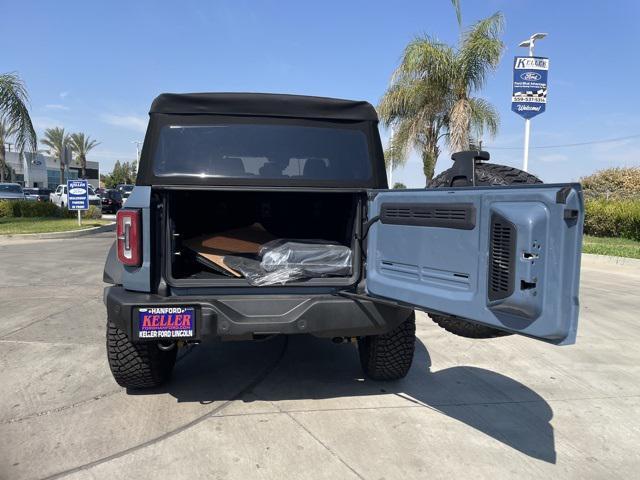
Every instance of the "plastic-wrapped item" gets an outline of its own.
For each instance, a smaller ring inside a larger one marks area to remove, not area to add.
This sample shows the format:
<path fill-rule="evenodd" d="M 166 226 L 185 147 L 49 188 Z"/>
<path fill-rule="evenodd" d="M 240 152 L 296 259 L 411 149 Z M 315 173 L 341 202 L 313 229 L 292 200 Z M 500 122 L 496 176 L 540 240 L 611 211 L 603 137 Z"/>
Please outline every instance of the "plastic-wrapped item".
<path fill-rule="evenodd" d="M 247 280 L 251 285 L 256 286 L 281 285 L 296 280 L 301 279 L 306 277 L 305 273 L 301 269 L 289 268 L 278 269 L 268 272 L 263 269 L 259 260 L 238 256 L 225 256 L 224 260 L 226 265 L 236 271 L 240 272 Z"/>
<path fill-rule="evenodd" d="M 257 286 L 284 284 L 298 279 L 332 276 L 347 276 L 351 274 L 352 266 L 352 253 L 350 248 L 334 243 L 322 240 L 293 240 L 279 239 L 268 242 L 261 247 L 258 256 L 260 260 L 236 256 L 225 256 L 224 261 L 227 266 L 243 274 L 250 284 Z"/>
<path fill-rule="evenodd" d="M 351 274 L 351 249 L 342 245 L 321 240 L 291 240 L 277 239 L 269 242 L 262 246 L 259 254 L 261 258 L 261 266 L 266 271 L 273 271 L 279 269 L 301 269 L 310 277 L 333 275 L 343 276 Z"/>

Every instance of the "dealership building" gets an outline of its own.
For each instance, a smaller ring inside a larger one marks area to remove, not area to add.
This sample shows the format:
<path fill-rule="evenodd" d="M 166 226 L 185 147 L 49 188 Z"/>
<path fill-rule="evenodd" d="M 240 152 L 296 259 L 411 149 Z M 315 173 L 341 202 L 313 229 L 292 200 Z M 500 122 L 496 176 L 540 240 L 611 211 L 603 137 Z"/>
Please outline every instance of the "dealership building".
<path fill-rule="evenodd" d="M 60 160 L 54 157 L 41 153 L 37 153 L 25 152 L 21 154 L 17 152 L 6 152 L 6 162 L 9 169 L 9 175 L 5 181 L 18 183 L 26 187 L 36 187 L 54 189 L 60 184 Z M 67 160 L 65 168 L 64 177 L 65 182 L 70 179 L 77 179 L 81 176 L 82 170 L 78 160 L 70 160 L 70 155 L 67 155 Z M 89 183 L 96 189 L 99 185 L 99 163 L 94 161 L 86 161 L 86 176 Z"/>

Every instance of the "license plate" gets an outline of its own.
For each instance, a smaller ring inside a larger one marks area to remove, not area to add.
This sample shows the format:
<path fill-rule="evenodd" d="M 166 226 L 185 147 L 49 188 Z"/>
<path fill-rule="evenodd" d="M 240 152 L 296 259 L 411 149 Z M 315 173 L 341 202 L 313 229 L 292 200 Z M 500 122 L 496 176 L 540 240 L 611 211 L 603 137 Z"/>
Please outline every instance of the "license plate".
<path fill-rule="evenodd" d="M 143 340 L 152 339 L 178 339 L 193 338 L 195 334 L 196 313 L 194 307 L 145 307 L 137 309 L 138 338 Z"/>

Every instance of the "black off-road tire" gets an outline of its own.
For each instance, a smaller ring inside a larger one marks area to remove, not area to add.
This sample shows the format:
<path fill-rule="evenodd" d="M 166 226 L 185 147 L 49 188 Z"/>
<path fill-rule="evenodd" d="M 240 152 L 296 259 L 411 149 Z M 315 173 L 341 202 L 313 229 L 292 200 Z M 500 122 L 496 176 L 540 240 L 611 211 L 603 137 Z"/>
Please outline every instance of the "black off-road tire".
<path fill-rule="evenodd" d="M 535 176 L 516 168 L 501 165 L 485 163 L 475 165 L 475 184 L 483 186 L 515 185 L 520 184 L 538 184 L 543 182 Z M 437 324 L 448 332 L 464 337 L 478 339 L 493 338 L 510 335 L 511 333 L 466 321 L 460 318 L 440 315 L 429 314 L 430 318 Z M 450 187 L 451 171 L 447 169 L 429 182 L 429 188 L 445 188 Z"/>
<path fill-rule="evenodd" d="M 538 184 L 543 183 L 539 178 L 533 175 L 516 168 L 496 164 L 486 163 L 480 163 L 475 166 L 475 184 L 481 186 L 495 186 L 506 185 L 529 184 Z M 450 169 L 443 172 L 431 180 L 428 185 L 429 188 L 445 188 L 450 186 L 450 180 L 452 172 Z"/>
<path fill-rule="evenodd" d="M 170 376 L 176 360 L 177 346 L 168 351 L 161 351 L 155 343 L 137 343 L 130 341 L 125 332 L 112 323 L 108 321 L 107 332 L 107 353 L 109 365 L 114 378 L 120 386 L 132 389 L 139 389 L 157 387 L 164 383 Z"/>
<path fill-rule="evenodd" d="M 413 359 L 415 347 L 415 316 L 413 312 L 408 319 L 391 331 L 385 334 L 361 337 L 358 338 L 358 346 L 360 362 L 365 375 L 374 380 L 397 380 L 405 377 L 410 369 Z"/>

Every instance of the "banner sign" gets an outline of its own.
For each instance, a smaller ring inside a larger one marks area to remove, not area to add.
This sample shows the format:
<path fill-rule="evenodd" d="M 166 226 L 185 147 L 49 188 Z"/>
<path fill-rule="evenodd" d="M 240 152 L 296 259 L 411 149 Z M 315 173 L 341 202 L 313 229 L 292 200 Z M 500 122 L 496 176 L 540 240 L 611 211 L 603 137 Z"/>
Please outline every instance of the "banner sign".
<path fill-rule="evenodd" d="M 526 119 L 529 119 L 545 111 L 547 99 L 547 78 L 549 63 L 548 58 L 540 57 L 515 57 L 514 62 L 514 68 L 512 102 L 511 110 Z"/>
<path fill-rule="evenodd" d="M 67 180 L 67 205 L 69 210 L 87 210 L 89 206 L 89 198 L 88 184 L 87 180 Z"/>

